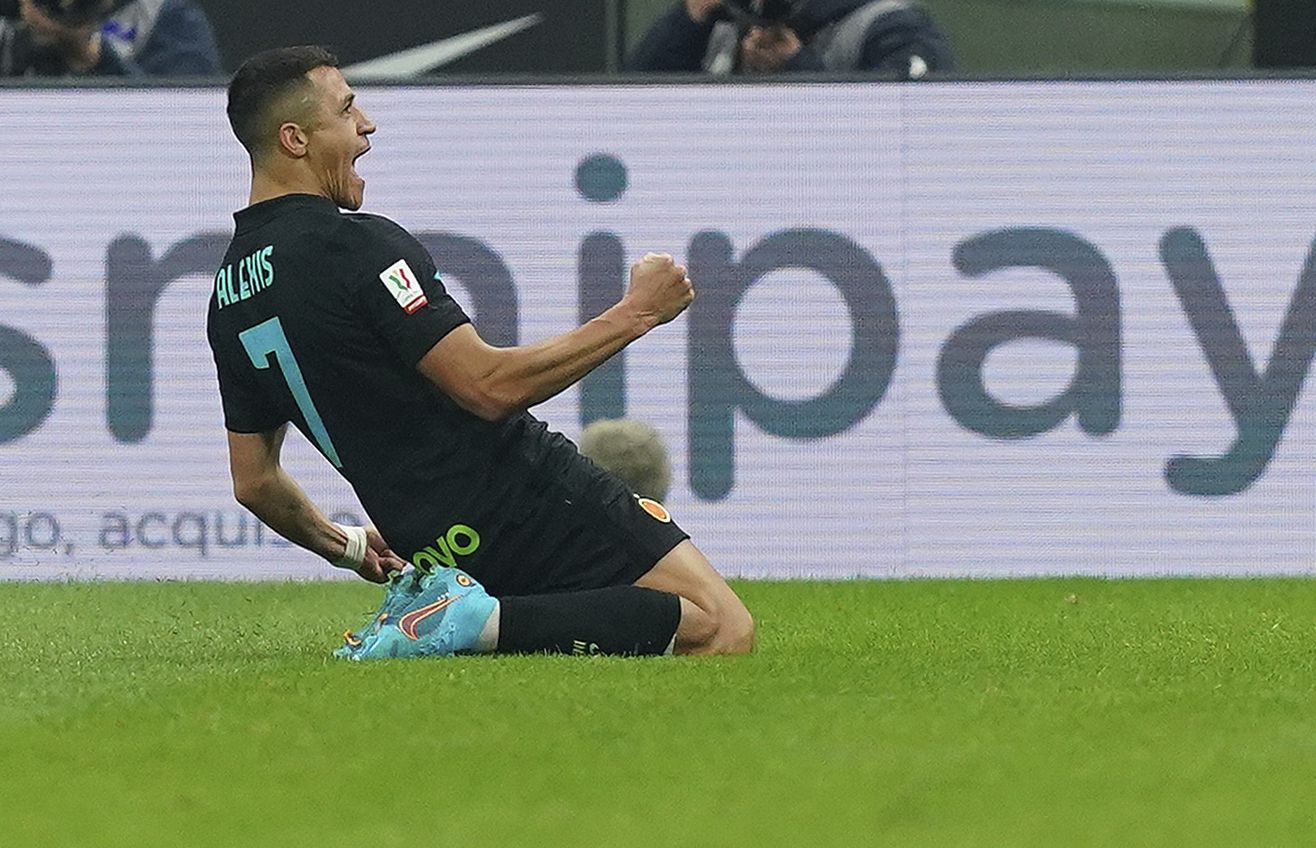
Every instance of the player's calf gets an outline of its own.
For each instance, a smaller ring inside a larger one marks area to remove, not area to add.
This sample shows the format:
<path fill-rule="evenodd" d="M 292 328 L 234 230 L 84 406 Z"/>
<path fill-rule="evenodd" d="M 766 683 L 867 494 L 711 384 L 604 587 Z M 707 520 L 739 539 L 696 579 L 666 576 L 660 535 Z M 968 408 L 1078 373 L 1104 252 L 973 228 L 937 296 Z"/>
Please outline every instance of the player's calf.
<path fill-rule="evenodd" d="M 501 604 L 497 650 L 502 653 L 533 653 L 542 652 L 639 656 L 671 653 L 683 615 L 681 600 L 674 595 L 636 586 L 615 586 L 560 594 L 503 598 Z"/>

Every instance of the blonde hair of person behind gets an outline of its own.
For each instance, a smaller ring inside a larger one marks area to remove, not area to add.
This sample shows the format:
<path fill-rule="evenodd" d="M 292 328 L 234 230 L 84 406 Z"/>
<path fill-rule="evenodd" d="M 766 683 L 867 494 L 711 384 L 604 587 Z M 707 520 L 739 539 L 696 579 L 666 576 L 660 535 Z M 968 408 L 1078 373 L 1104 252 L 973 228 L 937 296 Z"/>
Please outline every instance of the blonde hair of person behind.
<path fill-rule="evenodd" d="M 581 453 L 622 480 L 637 495 L 659 501 L 666 499 L 671 481 L 671 469 L 666 448 L 661 436 L 653 427 L 641 421 L 630 419 L 605 419 L 592 422 L 582 433 L 579 446 Z"/>

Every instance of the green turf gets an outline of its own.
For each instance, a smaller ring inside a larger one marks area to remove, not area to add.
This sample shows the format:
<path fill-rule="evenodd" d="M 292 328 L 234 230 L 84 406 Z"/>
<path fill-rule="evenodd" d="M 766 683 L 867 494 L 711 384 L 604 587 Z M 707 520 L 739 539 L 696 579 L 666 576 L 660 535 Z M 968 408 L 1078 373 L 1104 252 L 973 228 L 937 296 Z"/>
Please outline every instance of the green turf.
<path fill-rule="evenodd" d="M 751 657 L 704 660 L 514 657 L 348 664 L 328 658 L 339 631 L 374 606 L 374 589 L 347 584 L 0 584 L 0 615 L 7 624 L 0 669 L 0 846 L 705 846 L 1275 846 L 1316 844 L 1316 581 L 1046 581 L 1011 582 L 739 583 L 760 624 L 759 651 Z"/>

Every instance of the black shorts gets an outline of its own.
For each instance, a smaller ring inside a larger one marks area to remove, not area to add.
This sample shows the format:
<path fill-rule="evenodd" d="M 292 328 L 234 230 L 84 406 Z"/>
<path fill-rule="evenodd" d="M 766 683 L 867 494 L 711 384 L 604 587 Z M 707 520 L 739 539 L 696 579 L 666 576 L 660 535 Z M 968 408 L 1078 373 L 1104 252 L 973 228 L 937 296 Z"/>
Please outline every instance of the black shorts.
<path fill-rule="evenodd" d="M 636 497 L 620 480 L 581 455 L 570 441 L 557 435 L 552 446 L 524 470 L 524 484 L 485 519 L 489 531 L 482 530 L 479 549 L 459 564 L 496 596 L 543 594 L 632 584 L 682 541 L 689 538 L 660 503 Z"/>

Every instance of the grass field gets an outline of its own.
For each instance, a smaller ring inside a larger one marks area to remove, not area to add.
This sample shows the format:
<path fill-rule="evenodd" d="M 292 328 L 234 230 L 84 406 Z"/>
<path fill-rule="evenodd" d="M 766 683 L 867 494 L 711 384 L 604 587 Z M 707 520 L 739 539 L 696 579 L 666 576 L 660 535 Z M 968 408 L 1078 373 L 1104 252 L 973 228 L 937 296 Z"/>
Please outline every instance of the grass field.
<path fill-rule="evenodd" d="M 1316 844 L 1316 580 L 1156 581 L 1039 580 L 1018 582 L 741 583 L 739 588 L 760 622 L 759 650 L 750 657 L 707 660 L 513 657 L 347 664 L 328 657 L 340 631 L 374 607 L 375 590 L 363 584 L 0 584 L 0 612 L 7 629 L 0 659 L 0 839 L 2 846 L 748 846 L 1308 846 Z"/>

